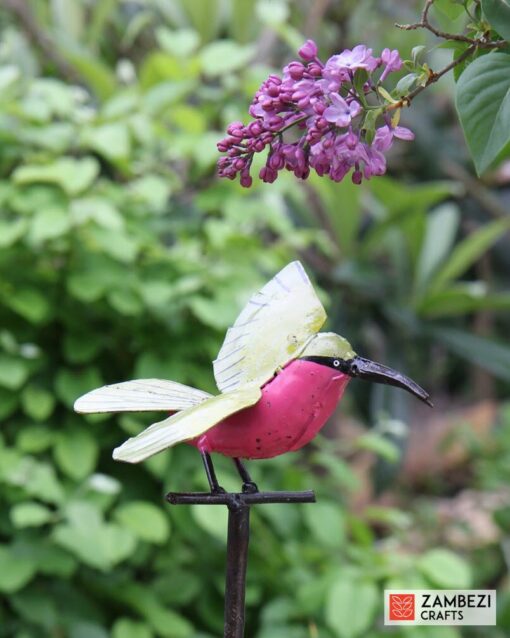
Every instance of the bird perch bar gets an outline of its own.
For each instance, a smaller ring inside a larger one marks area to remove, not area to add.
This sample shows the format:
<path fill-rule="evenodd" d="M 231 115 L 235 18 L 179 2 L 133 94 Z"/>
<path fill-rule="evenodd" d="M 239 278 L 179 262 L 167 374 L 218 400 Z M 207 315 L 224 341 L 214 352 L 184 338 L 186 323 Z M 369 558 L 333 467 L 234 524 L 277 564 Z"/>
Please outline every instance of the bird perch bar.
<path fill-rule="evenodd" d="M 223 493 L 167 493 L 166 500 L 172 505 L 187 505 L 192 504 L 215 505 L 226 505 L 228 509 L 228 527 L 225 596 L 224 627 L 224 638 L 243 638 L 244 634 L 245 614 L 245 598 L 246 576 L 250 530 L 250 506 L 257 504 L 292 503 L 310 503 L 315 502 L 315 495 L 313 491 L 292 492 Z"/>

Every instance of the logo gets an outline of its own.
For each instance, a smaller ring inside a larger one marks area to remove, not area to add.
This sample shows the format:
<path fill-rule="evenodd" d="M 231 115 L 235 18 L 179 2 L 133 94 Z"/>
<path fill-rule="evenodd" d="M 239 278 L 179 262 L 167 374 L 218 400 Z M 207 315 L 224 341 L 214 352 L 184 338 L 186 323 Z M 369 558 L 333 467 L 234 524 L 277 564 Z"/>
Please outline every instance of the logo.
<path fill-rule="evenodd" d="M 393 594 L 389 594 L 389 617 L 390 621 L 415 620 L 415 594 Z"/>
<path fill-rule="evenodd" d="M 384 590 L 384 625 L 424 625 L 437 626 L 446 625 L 487 626 L 496 625 L 496 590 Z"/>

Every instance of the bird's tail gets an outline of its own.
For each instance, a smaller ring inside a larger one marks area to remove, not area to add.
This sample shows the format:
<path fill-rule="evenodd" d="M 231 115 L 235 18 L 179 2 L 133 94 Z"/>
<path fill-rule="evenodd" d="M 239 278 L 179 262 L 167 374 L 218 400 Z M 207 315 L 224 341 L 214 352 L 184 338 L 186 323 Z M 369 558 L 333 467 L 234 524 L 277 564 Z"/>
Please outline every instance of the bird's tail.
<path fill-rule="evenodd" d="M 162 421 L 152 425 L 135 437 L 129 439 L 113 451 L 113 459 L 131 463 L 138 463 L 177 443 L 193 439 L 210 429 L 232 414 L 252 405 L 259 401 L 262 391 L 256 386 L 252 385 L 213 397 L 195 406 L 173 415 Z"/>

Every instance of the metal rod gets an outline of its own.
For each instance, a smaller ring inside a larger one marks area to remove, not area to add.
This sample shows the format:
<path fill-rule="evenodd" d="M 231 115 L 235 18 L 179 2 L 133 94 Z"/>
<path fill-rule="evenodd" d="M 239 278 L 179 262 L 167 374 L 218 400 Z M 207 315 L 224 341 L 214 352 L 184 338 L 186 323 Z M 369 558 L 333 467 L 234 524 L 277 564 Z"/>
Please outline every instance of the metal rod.
<path fill-rule="evenodd" d="M 280 503 L 312 503 L 316 501 L 314 491 L 293 492 L 267 492 L 245 493 L 211 493 L 205 492 L 177 493 L 171 492 L 166 495 L 166 499 L 171 505 L 192 504 L 217 505 L 229 505 L 235 501 L 245 505 Z"/>
<path fill-rule="evenodd" d="M 251 506 L 257 504 L 286 503 L 315 503 L 315 495 L 313 491 L 303 491 L 301 492 L 278 492 L 204 493 L 199 492 L 185 493 L 167 493 L 166 500 L 173 505 L 199 504 L 210 505 L 226 505 L 228 509 L 228 529 L 225 597 L 224 628 L 224 638 L 244 638 L 246 576 L 250 530 L 249 526 Z"/>
<path fill-rule="evenodd" d="M 250 507 L 240 503 L 228 505 L 228 522 L 227 555 L 225 590 L 224 619 L 224 638 L 243 638 L 244 634 L 245 614 L 245 594 L 249 539 L 250 531 L 249 527 Z"/>

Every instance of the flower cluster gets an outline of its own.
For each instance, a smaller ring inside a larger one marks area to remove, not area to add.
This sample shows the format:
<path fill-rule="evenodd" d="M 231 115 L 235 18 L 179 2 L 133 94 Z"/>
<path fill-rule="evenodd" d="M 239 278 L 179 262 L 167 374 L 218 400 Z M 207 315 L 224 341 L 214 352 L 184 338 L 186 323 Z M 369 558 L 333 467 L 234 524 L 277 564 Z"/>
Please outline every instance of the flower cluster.
<path fill-rule="evenodd" d="M 293 61 L 284 68 L 282 77 L 271 75 L 257 91 L 249 111 L 253 119 L 248 125 L 238 122 L 231 123 L 227 130 L 228 135 L 218 143 L 218 151 L 227 154 L 218 160 L 219 175 L 233 180 L 239 173 L 241 186 L 249 187 L 252 183 L 250 171 L 254 154 L 268 149 L 266 165 L 260 170 L 259 177 L 266 182 L 273 182 L 284 167 L 304 180 L 313 168 L 319 176 L 326 175 L 335 181 L 340 181 L 352 170 L 352 181 L 357 184 L 375 175 L 382 175 L 386 170 L 385 152 L 389 149 L 395 138 L 410 140 L 415 137 L 409 129 L 398 126 L 399 109 L 393 109 L 394 101 L 381 84 L 389 74 L 400 69 L 403 63 L 397 50 L 384 49 L 380 57 L 374 57 L 371 50 L 362 44 L 333 56 L 324 63 L 319 59 L 316 44 L 309 39 L 299 50 L 300 61 Z"/>

